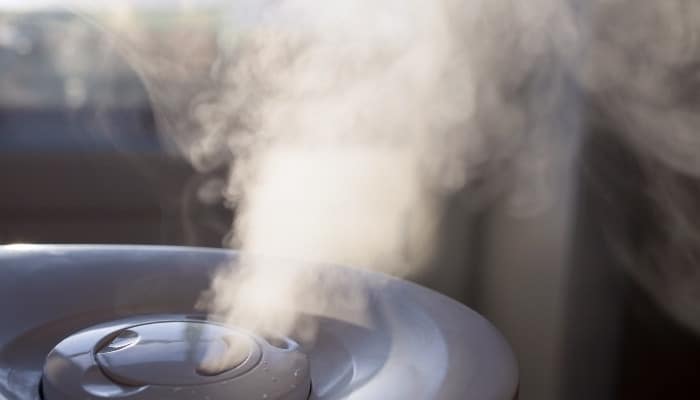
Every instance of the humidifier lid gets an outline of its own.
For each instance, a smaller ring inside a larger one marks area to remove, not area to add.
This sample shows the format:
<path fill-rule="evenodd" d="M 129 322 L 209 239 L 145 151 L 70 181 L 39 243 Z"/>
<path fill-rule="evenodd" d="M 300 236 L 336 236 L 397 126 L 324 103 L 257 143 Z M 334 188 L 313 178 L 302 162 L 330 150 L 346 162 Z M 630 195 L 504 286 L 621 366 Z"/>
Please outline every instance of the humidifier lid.
<path fill-rule="evenodd" d="M 42 388 L 45 400 L 127 398 L 136 400 L 157 398 L 184 399 L 200 398 L 213 400 L 230 398 L 231 393 L 248 398 L 307 400 L 310 390 L 309 366 L 307 358 L 294 343 L 279 347 L 251 333 L 214 322 L 183 318 L 179 320 L 123 321 L 100 325 L 75 333 L 62 341 L 49 353 L 44 366 Z"/>

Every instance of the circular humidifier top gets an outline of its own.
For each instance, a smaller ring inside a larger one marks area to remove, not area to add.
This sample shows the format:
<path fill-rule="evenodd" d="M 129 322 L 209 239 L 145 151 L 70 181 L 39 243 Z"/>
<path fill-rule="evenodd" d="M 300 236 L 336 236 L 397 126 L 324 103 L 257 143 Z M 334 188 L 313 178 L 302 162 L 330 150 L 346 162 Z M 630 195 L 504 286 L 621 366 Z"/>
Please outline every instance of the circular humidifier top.
<path fill-rule="evenodd" d="M 367 305 L 362 321 L 349 318 L 341 305 L 320 315 L 303 314 L 316 328 L 313 342 L 283 337 L 270 338 L 204 317 L 194 307 L 220 268 L 238 268 L 238 254 L 230 251 L 171 247 L 125 246 L 0 246 L 0 313 L 6 322 L 0 325 L 0 397 L 4 400 L 105 400 L 114 398 L 140 400 L 161 399 L 362 400 L 513 400 L 517 394 L 518 374 L 512 351 L 500 333 L 481 316 L 453 300 L 418 285 L 379 274 L 336 266 L 305 264 L 304 269 L 321 282 L 334 282 L 334 286 L 360 288 Z"/>

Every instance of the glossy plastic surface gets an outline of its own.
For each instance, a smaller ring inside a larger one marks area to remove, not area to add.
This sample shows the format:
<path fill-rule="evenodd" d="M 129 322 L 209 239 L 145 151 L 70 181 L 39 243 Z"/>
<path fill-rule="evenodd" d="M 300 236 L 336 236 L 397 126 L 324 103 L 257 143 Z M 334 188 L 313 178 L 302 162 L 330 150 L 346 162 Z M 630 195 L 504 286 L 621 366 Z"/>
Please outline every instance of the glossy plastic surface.
<path fill-rule="evenodd" d="M 105 374 L 116 382 L 133 386 L 150 385 L 192 385 L 205 384 L 220 381 L 246 372 L 260 360 L 259 347 L 251 337 L 223 326 L 199 321 L 166 321 L 133 326 L 117 332 L 115 337 L 95 352 L 96 361 Z"/>
<path fill-rule="evenodd" d="M 151 315 L 134 320 L 126 319 L 88 328 L 64 339 L 49 354 L 44 368 L 42 385 L 44 400 L 94 400 L 119 397 L 133 400 L 154 399 L 194 399 L 229 400 L 232 393 L 241 398 L 251 399 L 262 398 L 270 400 L 307 400 L 310 390 L 309 363 L 307 357 L 294 346 L 280 349 L 251 334 L 215 323 L 192 319 L 185 316 L 168 316 Z M 201 370 L 203 365 L 208 367 L 204 375 Z"/>
<path fill-rule="evenodd" d="M 312 399 L 399 400 L 512 400 L 517 391 L 518 375 L 514 357 L 503 337 L 482 317 L 460 304 L 435 292 L 408 282 L 373 273 L 334 266 L 310 266 L 319 279 L 363 288 L 368 300 L 367 319 L 363 325 L 347 320 L 340 311 L 326 315 L 309 315 L 318 325 L 319 333 L 314 343 L 301 343 L 301 351 L 308 355 L 313 388 Z M 216 270 L 225 265 L 236 264 L 238 255 L 234 252 L 204 249 L 138 246 L 7 246 L 0 249 L 0 312 L 8 322 L 0 326 L 0 396 L 12 400 L 38 399 L 43 367 L 50 351 L 64 339 L 91 326 L 127 319 L 127 326 L 163 320 L 165 313 L 172 320 L 194 317 L 194 306 Z M 117 395 L 125 399 L 141 393 L 137 387 L 131 387 L 133 392 L 109 392 L 117 390 L 96 378 L 93 387 L 109 397 Z M 183 398 L 199 398 L 194 394 L 180 391 Z M 93 379 L 95 371 L 86 371 L 86 377 Z"/>

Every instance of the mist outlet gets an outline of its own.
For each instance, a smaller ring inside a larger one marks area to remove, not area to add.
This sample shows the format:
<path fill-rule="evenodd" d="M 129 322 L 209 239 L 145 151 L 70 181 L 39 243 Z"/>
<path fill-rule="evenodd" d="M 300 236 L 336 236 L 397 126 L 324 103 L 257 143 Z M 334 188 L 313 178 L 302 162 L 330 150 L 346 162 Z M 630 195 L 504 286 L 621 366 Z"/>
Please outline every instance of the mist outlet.
<path fill-rule="evenodd" d="M 194 320 L 154 321 L 132 325 L 121 323 L 87 329 L 70 336 L 61 342 L 49 353 L 44 367 L 43 394 L 45 400 L 103 399 L 116 397 L 134 399 L 180 399 L 207 398 L 211 400 L 238 398 L 252 399 L 256 398 L 294 400 L 308 399 L 311 387 L 308 358 L 291 339 L 281 339 L 285 345 L 273 344 L 249 332 L 208 321 Z"/>

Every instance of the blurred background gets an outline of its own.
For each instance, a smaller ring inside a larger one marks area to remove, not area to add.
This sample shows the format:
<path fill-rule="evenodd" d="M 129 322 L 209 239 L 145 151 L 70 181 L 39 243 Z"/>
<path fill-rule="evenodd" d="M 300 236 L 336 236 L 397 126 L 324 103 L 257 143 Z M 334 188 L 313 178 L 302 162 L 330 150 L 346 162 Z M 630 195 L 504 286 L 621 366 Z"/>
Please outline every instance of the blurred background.
<path fill-rule="evenodd" d="M 486 316 L 507 336 L 518 356 L 522 374 L 521 399 L 629 399 L 690 398 L 700 391 L 700 348 L 696 333 L 675 320 L 654 301 L 620 265 L 619 247 L 627 257 L 643 259 L 646 249 L 667 239 L 658 227 L 665 223 L 648 194 L 649 170 L 664 171 L 664 164 L 649 164 L 644 155 L 621 140 L 620 130 L 594 96 L 581 95 L 583 113 L 576 122 L 580 135 L 562 142 L 558 147 L 556 195 L 544 210 L 525 215 L 512 212 L 512 199 L 502 189 L 489 189 L 484 196 L 468 196 L 469 187 L 449 198 L 440 229 L 440 248 L 430 270 L 413 279 L 461 301 Z M 169 136 L 167 121 L 158 121 L 144 77 L 149 73 L 132 64 L 110 32 L 68 9 L 17 9 L 22 2 L 0 2 L 0 242 L 155 244 L 222 247 L 235 215 L 235 208 L 225 206 L 222 193 L 228 172 L 224 169 L 196 170 L 179 154 Z M 146 2 L 142 27 L 160 48 L 169 43 L 176 51 L 186 45 L 193 63 L 188 71 L 197 71 L 197 60 L 210 60 L 223 39 L 216 9 L 202 7 L 184 14 L 169 8 L 169 2 Z M 669 170 L 662 179 L 682 193 L 689 204 L 685 218 L 692 218 L 700 186 L 695 178 Z M 183 83 L 173 85 L 167 96 L 187 98 L 191 94 Z M 666 247 L 669 260 L 677 249 Z M 139 51 L 157 51 L 142 46 Z"/>

